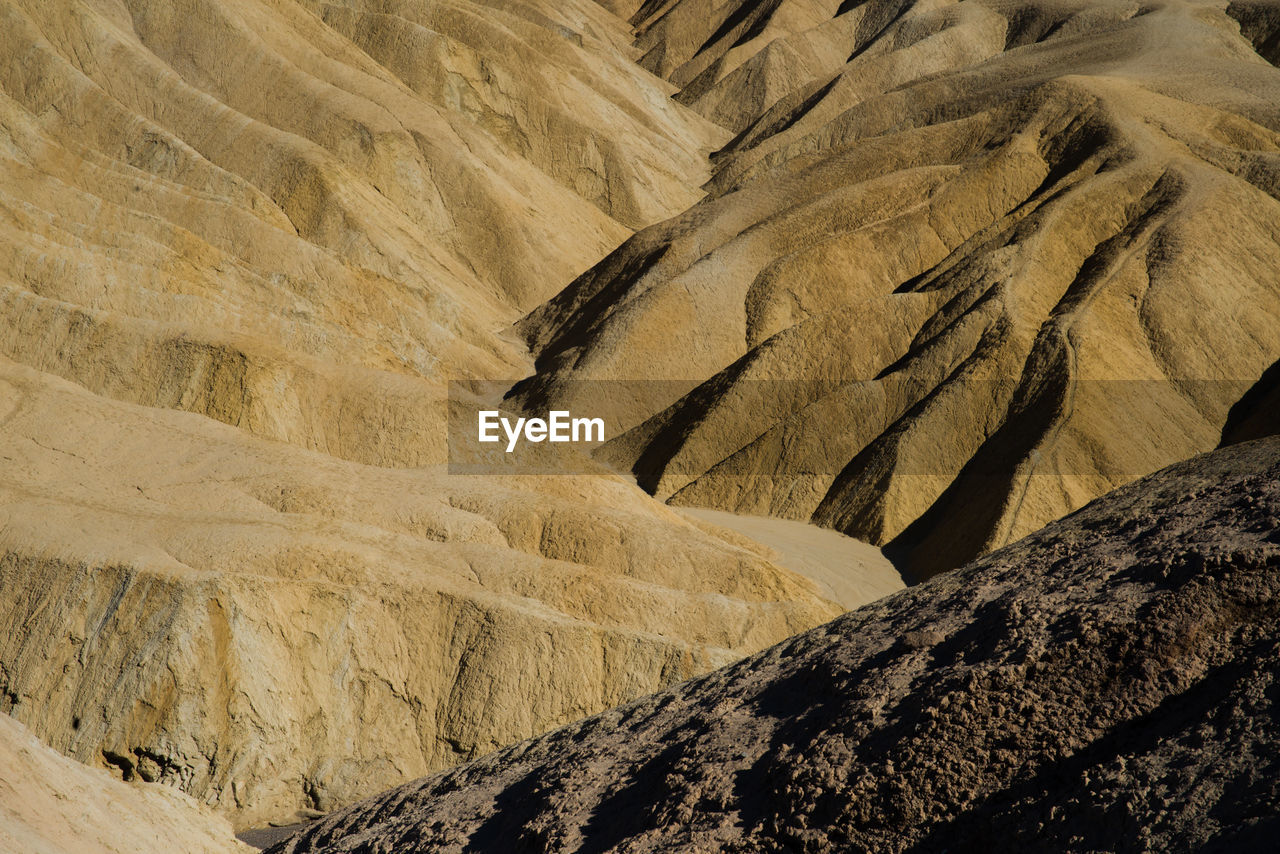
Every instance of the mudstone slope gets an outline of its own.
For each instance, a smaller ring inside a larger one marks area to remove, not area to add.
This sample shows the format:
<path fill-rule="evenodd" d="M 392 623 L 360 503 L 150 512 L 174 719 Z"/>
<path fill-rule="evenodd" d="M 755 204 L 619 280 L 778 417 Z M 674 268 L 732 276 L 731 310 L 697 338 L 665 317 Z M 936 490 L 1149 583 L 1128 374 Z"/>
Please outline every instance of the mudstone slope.
<path fill-rule="evenodd" d="M 1014 539 L 1119 483 L 1235 435 L 1258 435 L 1270 386 L 1250 387 L 1277 358 L 1275 20 L 1271 4 L 682 2 L 125 0 L 2 0 L 0 151 L 0 706 L 61 752 L 136 780 L 175 785 L 247 826 L 306 808 L 325 810 L 701 673 L 837 615 L 844 604 L 750 539 L 664 507 L 621 477 L 457 478 L 446 474 L 443 407 L 447 379 L 526 381 L 512 404 L 569 404 L 578 378 L 708 380 L 696 394 L 655 404 L 605 451 L 661 500 L 817 522 L 883 545 L 917 578 Z M 900 586 L 892 572 L 865 589 Z"/>
<path fill-rule="evenodd" d="M 191 854 L 249 854 L 252 850 L 236 841 L 229 823 L 175 790 L 164 787 L 143 789 L 126 784 L 100 769 L 92 769 L 56 753 L 11 717 L 0 714 L 0 809 L 0 850 L 10 854 L 172 854 L 175 850 Z"/>
<path fill-rule="evenodd" d="M 647 228 L 520 323 L 539 370 L 514 390 L 526 407 L 584 407 L 600 381 L 672 380 L 667 389 L 637 382 L 626 428 L 602 453 L 670 503 L 813 521 L 881 546 L 911 578 L 924 579 L 1029 533 L 1118 485 L 1219 444 L 1233 408 L 1280 355 L 1280 72 L 1272 64 L 1280 17 L 1272 3 L 967 0 L 960 2 L 771 0 L 767 2 L 644 3 L 632 17 L 644 65 L 680 87 L 675 98 L 737 133 L 716 153 L 707 198 L 670 221 Z"/>

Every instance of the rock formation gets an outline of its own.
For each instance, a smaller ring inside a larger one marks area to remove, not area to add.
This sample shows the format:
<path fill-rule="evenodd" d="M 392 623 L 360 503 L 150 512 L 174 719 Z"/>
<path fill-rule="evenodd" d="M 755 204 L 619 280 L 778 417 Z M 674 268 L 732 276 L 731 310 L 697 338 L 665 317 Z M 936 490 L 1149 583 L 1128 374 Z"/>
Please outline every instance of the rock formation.
<path fill-rule="evenodd" d="M 1056 2 L 769 1 L 647 3 L 634 15 L 643 64 L 679 86 L 677 99 L 738 133 L 715 155 L 708 199 L 644 231 L 520 323 L 537 356 L 538 372 L 517 389 L 525 405 L 580 407 L 583 380 L 694 380 L 702 384 L 635 410 L 630 432 L 603 452 L 633 471 L 644 488 L 673 503 L 815 521 L 883 546 L 907 574 L 922 579 L 1028 533 L 1116 486 L 1218 444 L 1232 407 L 1280 355 L 1280 72 L 1269 63 L 1280 26 L 1275 4 Z"/>
<path fill-rule="evenodd" d="M 720 671 L 391 792 L 321 821 L 271 850 L 272 854 L 493 851 L 854 851 L 1127 850 L 1268 851 L 1280 829 L 1275 807 L 1280 795 L 1280 438 L 1270 438 L 1196 458 L 1119 489 L 1060 522 L 958 570 L 869 605 Z"/>
<path fill-rule="evenodd" d="M 852 577 L 791 543 L 791 532 L 752 522 L 765 544 L 661 502 L 818 523 L 881 545 L 917 578 L 1022 535 L 1117 484 L 1199 450 L 1265 432 L 1280 346 L 1278 156 L 1277 18 L 1270 4 L 867 0 L 442 0 L 0 0 L 0 371 L 0 706 L 58 751 L 136 781 L 172 784 L 244 825 L 340 805 L 711 670 L 902 584 L 875 552 Z M 519 384 L 512 407 L 580 401 L 577 380 L 678 380 L 684 392 L 651 402 L 602 453 L 637 477 L 593 476 L 452 477 L 445 466 L 447 382 Z"/>
<path fill-rule="evenodd" d="M 285 3 L 238 0 L 6 2 L 0 5 L 0 50 L 17 60 L 1 68 L 0 247 L 0 353 L 120 400 L 196 412 L 260 435 L 366 463 L 412 466 L 443 458 L 437 408 L 445 379 L 522 377 L 528 355 L 497 332 L 562 287 L 637 227 L 678 212 L 699 196 L 709 150 L 727 134 L 666 98 L 668 86 L 634 67 L 621 23 L 590 2 L 420 3 L 409 2 Z"/>
<path fill-rule="evenodd" d="M 135 780 L 172 784 L 248 826 L 307 808 L 330 808 L 708 670 L 841 612 L 813 582 L 779 567 L 777 553 L 669 510 L 618 478 L 449 478 L 445 472 L 444 392 L 447 379 L 517 379 L 530 369 L 528 353 L 504 329 L 642 226 L 686 209 L 709 174 L 706 154 L 730 134 L 669 99 L 673 87 L 636 66 L 627 26 L 589 0 L 473 3 L 78 0 L 2 0 L 0 13 L 0 197 L 0 706 L 61 752 Z"/>
<path fill-rule="evenodd" d="M 127 777 L 169 783 L 233 813 L 238 824 L 262 822 L 301 807 L 328 809 L 714 668 L 841 612 L 814 583 L 780 568 L 764 547 L 689 520 L 612 477 L 450 479 L 440 468 L 401 470 L 367 466 L 257 438 L 201 416 L 110 400 L 8 361 L 0 366 L 2 476 L 0 480 L 0 709 L 19 718 L 58 749 L 86 762 L 114 764 Z"/>
<path fill-rule="evenodd" d="M 249 854 L 250 848 L 237 843 L 226 820 L 215 816 L 187 797 L 168 787 L 135 787 L 114 779 L 103 770 L 87 768 L 52 751 L 14 719 L 0 714 L 0 850 L 17 854 L 173 854 Z"/>

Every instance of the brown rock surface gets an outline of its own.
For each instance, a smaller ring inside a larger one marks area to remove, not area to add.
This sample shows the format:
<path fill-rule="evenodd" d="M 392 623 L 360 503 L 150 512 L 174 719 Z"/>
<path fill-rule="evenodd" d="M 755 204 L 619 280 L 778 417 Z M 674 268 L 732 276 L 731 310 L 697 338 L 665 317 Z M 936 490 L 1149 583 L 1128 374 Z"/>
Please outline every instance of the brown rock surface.
<path fill-rule="evenodd" d="M 963 568 L 869 605 L 715 673 L 391 792 L 320 821 L 274 849 L 274 854 L 487 851 L 1137 851 L 1271 851 L 1280 828 L 1275 806 L 1280 796 L 1280 438 L 1270 438 L 1201 456 L 1117 490 L 1071 516 Z"/>
<path fill-rule="evenodd" d="M 101 770 L 88 768 L 54 752 L 11 717 L 0 714 L 0 845 L 0 850 L 12 854 L 171 854 L 177 850 L 189 854 L 249 854 L 250 849 L 237 842 L 226 820 L 197 805 L 193 800 L 169 787 L 140 787 L 123 783 Z"/>
<path fill-rule="evenodd" d="M 641 232 L 520 324 L 538 358 L 538 374 L 519 389 L 526 405 L 583 408 L 580 380 L 691 379 L 704 385 L 635 412 L 632 431 L 606 450 L 660 498 L 674 503 L 814 521 L 882 546 L 908 575 L 921 579 L 1016 539 L 1126 481 L 1217 445 L 1232 406 L 1280 354 L 1280 72 L 1256 53 L 1274 42 L 1274 4 L 1075 2 L 707 2 L 649 3 L 635 17 L 646 64 L 682 87 L 678 98 L 740 132 L 718 155 L 708 198 L 671 220 Z"/>

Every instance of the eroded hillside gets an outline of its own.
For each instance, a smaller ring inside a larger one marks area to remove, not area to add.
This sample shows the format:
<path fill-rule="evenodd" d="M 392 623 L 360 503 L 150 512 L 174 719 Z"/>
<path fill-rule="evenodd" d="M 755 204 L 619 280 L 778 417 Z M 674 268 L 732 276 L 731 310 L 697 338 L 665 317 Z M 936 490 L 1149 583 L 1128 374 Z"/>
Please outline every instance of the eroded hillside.
<path fill-rule="evenodd" d="M 709 197 L 669 222 L 646 229 L 520 324 L 538 357 L 538 373 L 517 389 L 526 404 L 584 406 L 581 380 L 699 380 L 700 388 L 636 407 L 630 432 L 605 452 L 664 501 L 815 521 L 883 546 L 908 574 L 921 579 L 1018 538 L 1126 481 L 1219 444 L 1232 407 L 1280 355 L 1280 72 L 1257 53 L 1274 42 L 1274 6 L 1187 2 L 811 2 L 645 4 L 635 15 L 644 64 L 679 86 L 678 100 L 738 132 L 715 156 Z"/>
<path fill-rule="evenodd" d="M 159 788 L 143 790 L 125 784 L 101 770 L 88 768 L 56 753 L 10 717 L 0 714 L 0 803 L 0 850 L 20 854 L 148 854 L 179 850 L 193 854 L 250 854 L 251 849 L 236 842 L 229 823 L 172 789 Z"/>
<path fill-rule="evenodd" d="M 200 413 L 262 436 L 373 464 L 415 465 L 442 459 L 443 438 L 433 409 L 448 378 L 522 376 L 527 356 L 497 333 L 614 247 L 631 229 L 679 212 L 700 195 L 708 150 L 724 133 L 667 100 L 665 85 L 641 72 L 618 45 L 622 24 L 591 3 L 414 3 L 102 2 L 6 3 L 0 10 L 0 50 L 17 59 L 0 68 L 0 114 L 4 121 L 2 255 L 3 354 L 121 400 Z"/>
<path fill-rule="evenodd" d="M 666 509 L 616 478 L 449 478 L 445 472 L 443 399 L 448 379 L 516 379 L 529 371 L 529 354 L 505 329 L 640 227 L 678 212 L 701 196 L 709 151 L 730 135 L 668 98 L 672 87 L 635 65 L 628 27 L 592 2 L 256 2 L 0 2 L 0 234 L 0 706 L 62 752 L 130 779 L 177 786 L 246 825 L 340 804 L 710 669 L 840 612 L 815 584 L 778 566 L 778 553 Z"/>
<path fill-rule="evenodd" d="M 176 785 L 244 825 L 339 805 L 699 674 L 837 615 L 836 589 L 884 591 L 902 583 L 890 570 L 863 584 L 814 582 L 787 568 L 787 555 L 660 504 L 664 501 L 817 522 L 883 545 L 916 577 L 926 576 L 1018 537 L 1122 482 L 1231 438 L 1264 433 L 1275 376 L 1250 389 L 1280 355 L 1279 89 L 1272 4 L 753 1 L 281 0 L 0 0 L 0 261 L 0 706 L 61 752 L 136 780 Z M 697 381 L 701 387 L 648 406 L 605 451 L 639 480 L 597 476 L 459 478 L 445 472 L 444 392 L 450 379 L 522 383 L 516 404 L 581 406 L 579 379 Z"/>

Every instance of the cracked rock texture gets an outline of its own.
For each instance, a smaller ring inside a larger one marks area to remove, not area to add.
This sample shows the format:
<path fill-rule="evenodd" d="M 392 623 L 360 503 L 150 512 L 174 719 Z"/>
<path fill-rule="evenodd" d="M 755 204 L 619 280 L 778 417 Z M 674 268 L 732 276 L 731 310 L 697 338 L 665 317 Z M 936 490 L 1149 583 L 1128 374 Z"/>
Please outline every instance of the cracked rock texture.
<path fill-rule="evenodd" d="M 881 600 L 712 674 L 383 795 L 314 824 L 272 850 L 273 854 L 494 851 L 728 851 L 1271 851 L 1280 829 L 1280 446 L 1272 437 L 1199 457 L 1119 489 L 1059 522 L 960 569 Z"/>
<path fill-rule="evenodd" d="M 249 848 L 237 842 L 227 821 L 169 787 L 138 787 L 121 782 L 100 769 L 92 769 L 59 755 L 9 716 L 0 714 L 0 829 L 0 851 L 16 854 L 171 854 L 177 850 L 189 854 L 249 854 Z"/>
<path fill-rule="evenodd" d="M 643 64 L 680 87 L 676 99 L 738 134 L 714 156 L 708 197 L 684 213 L 642 232 L 521 322 L 539 369 L 519 390 L 528 407 L 579 407 L 596 388 L 582 380 L 664 379 L 701 382 L 636 404 L 626 434 L 603 451 L 658 497 L 679 504 L 813 521 L 879 545 L 913 578 L 925 578 L 1020 538 L 1118 485 L 1218 445 L 1232 409 L 1280 355 L 1280 73 L 1274 65 L 1280 13 L 1275 3 L 968 0 L 957 2 L 898 0 L 685 0 L 646 3 L 633 14 Z"/>

